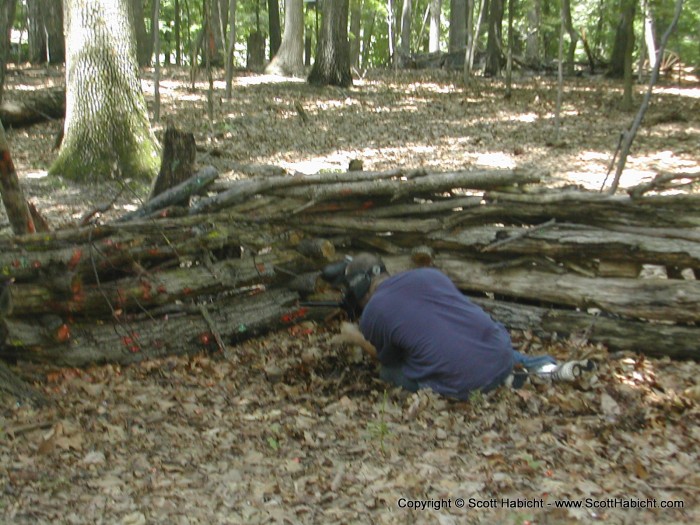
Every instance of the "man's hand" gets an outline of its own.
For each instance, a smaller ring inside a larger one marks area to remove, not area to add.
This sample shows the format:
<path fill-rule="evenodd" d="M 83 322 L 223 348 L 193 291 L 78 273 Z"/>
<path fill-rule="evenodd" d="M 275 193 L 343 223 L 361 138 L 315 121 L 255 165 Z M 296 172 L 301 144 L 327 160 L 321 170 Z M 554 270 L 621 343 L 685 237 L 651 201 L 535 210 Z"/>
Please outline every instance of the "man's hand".
<path fill-rule="evenodd" d="M 365 339 L 358 326 L 352 323 L 346 322 L 342 322 L 341 325 L 340 333 L 335 336 L 332 341 L 334 343 L 347 343 L 360 346 L 364 352 L 374 359 L 377 359 L 377 353 L 375 347 L 370 342 Z"/>

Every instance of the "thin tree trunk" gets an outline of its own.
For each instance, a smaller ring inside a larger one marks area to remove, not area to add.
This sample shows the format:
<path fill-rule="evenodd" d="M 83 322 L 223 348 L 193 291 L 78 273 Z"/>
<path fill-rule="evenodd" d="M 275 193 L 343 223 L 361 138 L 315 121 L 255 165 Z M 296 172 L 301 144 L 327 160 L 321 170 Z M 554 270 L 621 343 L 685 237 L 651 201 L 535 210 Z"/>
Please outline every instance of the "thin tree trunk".
<path fill-rule="evenodd" d="M 514 32 L 513 23 L 514 17 L 513 13 L 515 0 L 508 0 L 508 46 L 507 53 L 506 76 L 506 90 L 505 97 L 509 99 L 512 95 L 512 60 L 514 41 L 513 30 Z"/>
<path fill-rule="evenodd" d="M 429 43 L 429 52 L 440 52 L 440 40 L 441 18 L 441 10 L 442 0 L 430 0 L 430 20 Z"/>
<path fill-rule="evenodd" d="M 9 59 L 10 51 L 10 34 L 14 17 L 16 4 L 14 0 L 6 0 L 0 7 L 0 103 L 3 99 L 4 84 L 6 65 Z"/>
<path fill-rule="evenodd" d="M 491 0 L 490 3 L 488 21 L 488 32 L 487 53 L 485 74 L 494 77 L 499 76 L 501 71 L 502 45 L 503 0 Z"/>
<path fill-rule="evenodd" d="M 151 64 L 153 39 L 149 35 L 145 24 L 143 0 L 129 0 L 131 3 L 131 10 L 132 22 L 134 29 L 136 39 L 137 57 L 137 62 L 139 66 L 146 66 Z M 64 3 L 69 0 L 63 0 Z"/>
<path fill-rule="evenodd" d="M 284 31 L 281 44 L 269 65 L 265 69 L 266 73 L 287 76 L 301 76 L 304 72 L 303 56 L 304 46 L 304 42 L 303 38 L 304 32 L 303 0 L 285 0 L 285 22 Z"/>
<path fill-rule="evenodd" d="M 403 0 L 401 19 L 401 26 L 400 39 L 399 56 L 403 66 L 407 62 L 411 54 L 411 31 L 412 9 L 412 0 Z"/>
<path fill-rule="evenodd" d="M 363 0 L 350 0 L 350 62 L 352 67 L 360 67 L 361 42 L 361 24 L 362 16 Z"/>
<path fill-rule="evenodd" d="M 232 96 L 233 71 L 234 67 L 234 54 L 236 38 L 235 25 L 237 4 L 236 0 L 229 0 L 228 36 L 226 58 L 226 84 L 225 99 L 230 100 Z"/>
<path fill-rule="evenodd" d="M 17 176 L 10 153 L 9 148 L 4 129 L 0 121 L 0 188 L 5 209 L 12 228 L 13 233 L 17 235 L 36 232 L 36 228 Z"/>
<path fill-rule="evenodd" d="M 282 38 L 282 34 L 280 25 L 279 6 L 278 0 L 267 0 L 268 11 L 270 46 L 270 59 L 272 59 L 277 53 L 281 44 Z"/>
<path fill-rule="evenodd" d="M 155 55 L 154 70 L 154 122 L 158 123 L 160 120 L 160 107 L 161 103 L 160 94 L 160 35 L 159 28 L 160 6 L 160 0 L 153 0 L 153 46 Z"/>
<path fill-rule="evenodd" d="M 467 5 L 466 0 L 450 0 L 450 13 L 449 36 L 449 40 L 448 51 L 453 52 L 464 49 L 467 39 L 466 35 L 467 23 Z"/>
<path fill-rule="evenodd" d="M 395 39 L 396 41 L 395 32 L 394 7 L 394 0 L 387 0 L 387 19 L 388 43 L 389 59 L 389 63 L 395 67 L 399 65 L 395 55 Z"/>
<path fill-rule="evenodd" d="M 175 62 L 178 67 L 182 65 L 182 57 L 181 18 L 180 5 L 179 0 L 174 0 L 174 22 L 175 44 L 176 57 Z"/>

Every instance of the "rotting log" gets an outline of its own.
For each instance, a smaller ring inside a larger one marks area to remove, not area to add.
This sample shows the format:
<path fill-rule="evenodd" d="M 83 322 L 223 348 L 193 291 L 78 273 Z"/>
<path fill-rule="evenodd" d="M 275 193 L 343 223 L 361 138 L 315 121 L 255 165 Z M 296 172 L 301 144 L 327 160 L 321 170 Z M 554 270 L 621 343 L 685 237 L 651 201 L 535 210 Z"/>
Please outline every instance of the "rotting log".
<path fill-rule="evenodd" d="M 555 335 L 561 338 L 583 334 L 589 342 L 604 344 L 613 351 L 627 351 L 659 357 L 665 356 L 673 358 L 700 358 L 700 350 L 697 343 L 700 336 L 700 327 L 692 326 L 681 326 L 614 318 L 603 315 L 596 316 L 572 310 L 552 309 L 480 298 L 471 298 L 500 322 L 512 330 L 530 330 L 540 337 L 551 337 Z"/>
<path fill-rule="evenodd" d="M 651 196 L 635 199 L 625 195 L 609 195 L 590 192 L 571 191 L 534 194 L 523 194 L 496 192 L 487 192 L 484 196 L 484 205 L 477 207 L 470 207 L 453 216 L 445 226 L 449 228 L 464 225 L 497 223 L 512 224 L 538 224 L 554 218 L 559 223 L 580 223 L 604 227 L 653 227 L 694 228 L 700 227 L 700 195 Z"/>
<path fill-rule="evenodd" d="M 14 316 L 28 316 L 47 313 L 97 318 L 103 316 L 117 315 L 121 317 L 131 313 L 137 313 L 151 308 L 181 301 L 191 300 L 203 295 L 212 295 L 233 291 L 254 285 L 280 283 L 289 279 L 289 274 L 312 269 L 314 265 L 297 252 L 289 250 L 276 251 L 255 257 L 250 256 L 238 259 L 229 259 L 205 265 L 181 266 L 155 271 L 145 271 L 140 275 L 92 284 L 84 284 L 77 280 L 73 282 L 68 290 L 35 283 L 14 283 L 7 286 L 10 313 Z"/>
<path fill-rule="evenodd" d="M 0 119 L 6 126 L 21 127 L 48 120 L 64 118 L 65 112 L 65 87 L 60 87 L 28 91 L 5 91 L 3 101 L 0 105 Z"/>
<path fill-rule="evenodd" d="M 218 176 L 217 170 L 210 166 L 206 166 L 190 177 L 175 185 L 166 190 L 162 189 L 153 197 L 145 203 L 142 207 L 119 218 L 117 222 L 123 222 L 140 218 L 146 217 L 169 206 L 178 205 L 187 205 L 191 196 L 196 194 L 206 189 Z M 154 187 L 154 194 L 156 190 Z"/>
<path fill-rule="evenodd" d="M 189 354 L 217 347 L 210 325 L 197 307 L 182 305 L 180 311 L 156 317 L 143 314 L 142 318 L 116 322 L 95 323 L 91 321 L 79 322 L 63 326 L 58 337 L 56 331 L 38 330 L 36 324 L 14 319 L 0 319 L 0 334 L 6 343 L 0 349 L 0 353 L 4 358 L 28 360 L 66 366 L 83 366 L 94 363 L 111 362 L 126 364 L 167 355 Z M 271 290 L 263 293 L 218 300 L 216 309 L 210 309 L 210 316 L 223 340 L 230 344 L 256 335 L 261 332 L 291 324 L 305 315 L 305 311 L 297 308 L 298 294 L 283 290 Z"/>
<path fill-rule="evenodd" d="M 700 322 L 700 282 L 691 280 L 607 278 L 599 279 L 565 273 L 558 275 L 529 266 L 522 268 L 509 268 L 502 270 L 490 270 L 484 263 L 450 258 L 441 258 L 438 265 L 461 289 L 496 294 L 517 299 L 543 302 L 583 309 L 595 308 L 614 314 L 631 318 L 687 323 Z"/>
<path fill-rule="evenodd" d="M 281 196 L 301 198 L 314 203 L 330 200 L 337 200 L 354 196 L 360 196 L 365 199 L 380 196 L 388 197 L 394 201 L 412 196 L 420 197 L 453 190 L 458 188 L 484 190 L 541 182 L 542 176 L 531 172 L 520 170 L 464 170 L 466 171 L 431 173 L 409 179 L 374 179 L 355 182 L 344 182 L 288 188 L 282 193 L 274 192 Z"/>
<path fill-rule="evenodd" d="M 683 239 L 683 229 L 676 229 L 678 238 L 656 236 L 652 228 L 634 234 L 587 226 L 572 224 L 556 224 L 540 229 L 517 227 L 481 226 L 463 229 L 456 232 L 437 231 L 429 236 L 436 249 L 446 249 L 465 252 L 475 256 L 487 251 L 491 254 L 506 255 L 537 255 L 559 259 L 583 260 L 596 258 L 601 260 L 635 262 L 642 264 L 653 264 L 694 268 L 700 268 L 700 238 L 696 241 Z"/>

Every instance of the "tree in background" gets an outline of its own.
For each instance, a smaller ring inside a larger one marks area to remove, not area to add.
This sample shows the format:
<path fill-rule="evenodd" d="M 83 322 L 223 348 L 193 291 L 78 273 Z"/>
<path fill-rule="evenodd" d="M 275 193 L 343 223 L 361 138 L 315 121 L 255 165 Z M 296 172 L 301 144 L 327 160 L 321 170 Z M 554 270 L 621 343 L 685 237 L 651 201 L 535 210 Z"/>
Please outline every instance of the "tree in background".
<path fill-rule="evenodd" d="M 450 0 L 449 42 L 448 46 L 449 52 L 463 50 L 466 46 L 467 14 L 467 4 L 466 0 Z"/>
<path fill-rule="evenodd" d="M 442 0 L 430 0 L 430 18 L 429 41 L 429 52 L 440 52 L 440 32 L 441 18 Z"/>
<path fill-rule="evenodd" d="M 4 83 L 6 67 L 9 58 L 10 44 L 10 34 L 15 12 L 15 0 L 5 0 L 0 6 L 0 102 L 2 101 L 4 88 Z"/>
<path fill-rule="evenodd" d="M 500 75 L 502 60 L 502 26 L 504 11 L 503 0 L 491 0 L 489 5 L 488 22 L 488 35 L 486 53 L 486 64 L 484 72 L 486 75 L 495 77 Z"/>
<path fill-rule="evenodd" d="M 64 62 L 65 56 L 62 4 L 62 0 L 27 0 L 29 59 L 30 63 L 44 63 L 59 64 Z"/>
<path fill-rule="evenodd" d="M 363 0 L 350 0 L 350 62 L 352 67 L 359 67 L 361 47 L 361 28 L 362 14 Z"/>
<path fill-rule="evenodd" d="M 287 76 L 299 76 L 303 74 L 304 70 L 303 58 L 304 40 L 303 0 L 285 0 L 285 22 L 281 45 L 270 63 L 265 69 L 266 73 Z"/>
<path fill-rule="evenodd" d="M 412 0 L 403 0 L 400 24 L 400 39 L 398 55 L 399 57 L 399 65 L 402 66 L 408 62 L 411 54 L 411 29 L 412 7 Z"/>
<path fill-rule="evenodd" d="M 66 27 L 66 114 L 64 126 L 64 137 L 58 157 L 50 168 L 50 173 L 76 180 L 93 182 L 111 177 L 128 177 L 149 181 L 156 173 L 159 162 L 157 143 L 150 129 L 145 101 L 140 86 L 136 61 L 135 39 L 129 17 L 130 4 L 124 1 L 100 0 L 66 0 L 64 4 L 64 19 Z"/>
<path fill-rule="evenodd" d="M 344 87 L 352 85 L 352 78 L 350 70 L 350 59 L 348 35 L 348 22 L 349 0 L 325 0 L 323 7 L 322 23 L 317 47 L 316 58 L 308 78 L 308 82 L 315 85 L 333 85 Z"/>
<path fill-rule="evenodd" d="M 144 13 L 144 4 L 143 0 L 129 0 L 131 3 L 130 15 L 136 40 L 137 56 L 137 62 L 139 66 L 145 66 L 150 65 L 153 53 L 153 39 L 149 34 L 146 28 Z"/>
<path fill-rule="evenodd" d="M 281 44 L 282 38 L 279 10 L 279 0 L 267 0 L 268 10 L 268 30 L 270 38 L 270 58 L 272 59 L 278 51 Z"/>
<path fill-rule="evenodd" d="M 621 0 L 620 7 L 619 21 L 617 27 L 613 48 L 610 61 L 610 68 L 607 74 L 612 77 L 620 78 L 625 76 L 625 65 L 628 53 L 634 48 L 634 22 L 636 6 L 636 0 Z"/>

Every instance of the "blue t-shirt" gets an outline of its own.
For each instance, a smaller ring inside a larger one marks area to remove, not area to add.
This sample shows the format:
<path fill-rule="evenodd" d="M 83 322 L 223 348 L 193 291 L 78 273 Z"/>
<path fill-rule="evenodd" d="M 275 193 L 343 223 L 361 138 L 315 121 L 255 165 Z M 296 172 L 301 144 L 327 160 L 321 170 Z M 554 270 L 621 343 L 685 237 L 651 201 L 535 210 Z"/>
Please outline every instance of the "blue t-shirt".
<path fill-rule="evenodd" d="M 360 321 L 360 328 L 365 338 L 376 347 L 380 363 L 387 366 L 401 366 L 405 376 L 416 381 L 422 387 L 430 388 L 443 395 L 466 399 L 470 392 L 488 386 L 495 380 L 506 375 L 513 365 L 512 343 L 506 329 L 463 295 L 446 275 L 434 268 L 421 268 L 393 275 L 380 283 L 363 311 Z"/>

